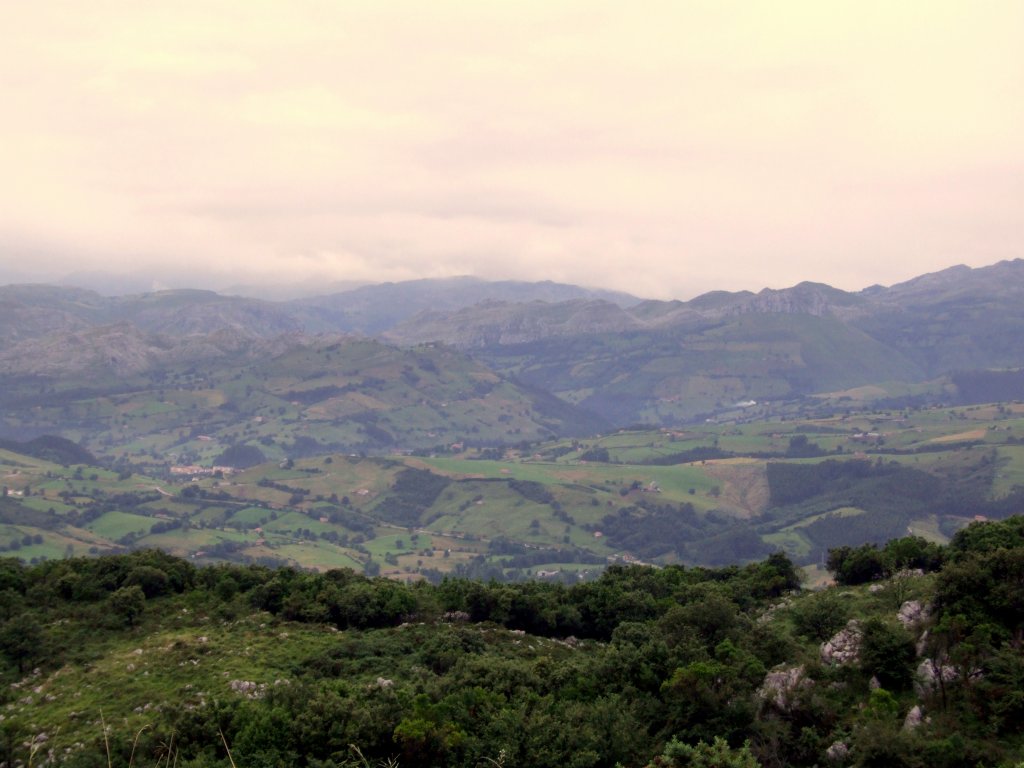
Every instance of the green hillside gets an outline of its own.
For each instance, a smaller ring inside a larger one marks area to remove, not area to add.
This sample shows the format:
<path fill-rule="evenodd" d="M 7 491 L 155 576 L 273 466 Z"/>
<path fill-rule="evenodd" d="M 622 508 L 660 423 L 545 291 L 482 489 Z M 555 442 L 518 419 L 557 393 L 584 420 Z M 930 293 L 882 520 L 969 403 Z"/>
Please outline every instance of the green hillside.
<path fill-rule="evenodd" d="M 430 346 L 404 351 L 368 340 L 324 339 L 313 342 L 273 344 L 264 357 L 237 356 L 165 367 L 131 376 L 91 379 L 85 382 L 76 374 L 61 376 L 7 377 L 1 398 L 3 406 L 1 429 L 9 435 L 61 434 L 104 458 L 164 469 L 173 464 L 211 463 L 227 449 L 243 444 L 257 448 L 269 459 L 295 458 L 337 451 L 375 453 L 421 450 L 457 443 L 491 445 L 533 441 L 564 434 L 588 434 L 607 425 L 601 419 L 571 407 L 545 393 L 527 391 L 452 350 Z"/>
<path fill-rule="evenodd" d="M 686 325 L 663 331 L 638 331 L 542 340 L 526 344 L 487 347 L 475 353 L 492 367 L 606 417 L 619 425 L 643 422 L 663 425 L 693 421 L 695 417 L 729 410 L 734 404 L 749 401 L 776 403 L 818 393 L 884 381 L 914 381 L 923 377 L 917 365 L 864 333 L 831 317 L 791 314 L 750 314 L 699 325 Z"/>
<path fill-rule="evenodd" d="M 10 765 L 223 767 L 230 766 L 513 766 L 601 768 L 702 765 L 787 766 L 1012 766 L 1024 759 L 1019 692 L 1024 681 L 1019 645 L 1024 517 L 972 526 L 943 549 L 917 538 L 832 552 L 828 563 L 840 585 L 816 592 L 800 591 L 798 574 L 784 556 L 726 569 L 614 567 L 595 582 L 568 587 L 534 582 L 507 585 L 451 579 L 438 586 L 369 579 L 344 569 L 317 574 L 234 565 L 201 568 L 152 550 L 112 557 L 70 559 L 29 567 L 0 558 L 0 708 L 0 760 Z"/>

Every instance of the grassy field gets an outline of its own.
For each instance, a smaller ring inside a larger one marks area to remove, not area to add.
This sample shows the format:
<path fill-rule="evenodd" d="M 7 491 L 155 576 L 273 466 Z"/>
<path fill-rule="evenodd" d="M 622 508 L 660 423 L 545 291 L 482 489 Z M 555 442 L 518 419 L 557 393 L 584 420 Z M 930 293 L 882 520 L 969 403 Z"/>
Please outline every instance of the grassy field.
<path fill-rule="evenodd" d="M 996 474 L 993 487 L 993 495 L 997 497 L 1005 496 L 1018 486 L 1024 486 L 1024 445 L 1005 445 L 998 448 Z M 1024 426 L 1019 431 L 1020 435 L 1024 436 Z"/>
<path fill-rule="evenodd" d="M 116 541 L 129 534 L 136 534 L 148 532 L 155 522 L 153 518 L 117 511 L 112 511 L 106 513 L 87 525 L 87 529 L 98 535 L 111 540 Z"/>
<path fill-rule="evenodd" d="M 27 560 L 109 551 L 118 542 L 136 538 L 135 546 L 158 546 L 183 555 L 214 551 L 216 556 L 295 564 L 306 568 L 363 567 L 369 557 L 386 574 L 403 579 L 468 567 L 482 554 L 490 565 L 508 560 L 488 550 L 497 539 L 512 542 L 531 552 L 552 551 L 551 563 L 532 563 L 525 571 L 587 570 L 560 553 L 581 552 L 592 558 L 618 557 L 631 550 L 595 533 L 623 510 L 660 510 L 675 516 L 692 506 L 697 528 L 688 535 L 698 556 L 702 539 L 752 525 L 769 547 L 780 547 L 798 558 L 811 558 L 821 548 L 809 539 L 808 528 L 824 520 L 851 519 L 864 512 L 841 502 L 807 509 L 772 508 L 767 468 L 775 460 L 807 465 L 857 457 L 921 470 L 935 477 L 990 482 L 987 499 L 1005 498 L 1024 482 L 1024 404 L 1009 403 L 986 406 L 853 413 L 814 418 L 704 424 L 688 428 L 625 430 L 577 441 L 562 440 L 502 451 L 504 459 L 479 459 L 473 449 L 433 456 L 358 457 L 337 452 L 284 462 L 274 460 L 222 477 L 179 478 L 89 466 L 65 466 L 0 449 L 0 475 L 10 494 L 0 508 L 0 547 L 17 539 L 22 548 L 8 553 Z M 420 505 L 415 521 L 390 519 L 396 482 L 410 468 L 430 471 L 450 481 L 431 502 Z M 131 410 L 129 401 L 114 403 L 118 419 L 156 419 L 218 399 L 212 390 L 147 411 Z M 916 512 L 905 527 L 930 540 L 943 541 L 972 514 L 965 508 L 958 522 Z M 648 464 L 699 448 L 716 448 L 735 457 L 665 465 Z M 819 455 L 802 458 L 784 458 L 793 440 L 805 438 Z M 610 463 L 580 458 L 597 450 L 607 451 Z M 158 534 L 148 533 L 155 524 L 182 524 Z M 109 407 L 100 403 L 87 412 L 106 414 Z M 212 452 L 220 449 L 211 441 L 200 441 Z M 679 555 L 665 554 L 661 561 L 672 562 Z"/>

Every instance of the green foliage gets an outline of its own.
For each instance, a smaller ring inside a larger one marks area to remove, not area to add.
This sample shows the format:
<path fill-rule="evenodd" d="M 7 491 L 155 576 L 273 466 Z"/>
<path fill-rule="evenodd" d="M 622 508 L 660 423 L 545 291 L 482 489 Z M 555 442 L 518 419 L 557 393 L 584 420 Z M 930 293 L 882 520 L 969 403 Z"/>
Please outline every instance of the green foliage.
<path fill-rule="evenodd" d="M 882 578 L 885 573 L 886 567 L 884 556 L 875 545 L 866 544 L 856 548 L 844 547 L 829 550 L 827 567 L 834 575 L 837 583 L 843 585 L 853 585 L 866 583 Z"/>
<path fill-rule="evenodd" d="M 37 617 L 28 613 L 21 613 L 3 622 L 0 626 L 0 650 L 9 662 L 17 668 L 20 674 L 35 661 L 43 657 L 45 653 L 43 629 Z"/>
<path fill-rule="evenodd" d="M 739 748 L 733 748 L 723 739 L 716 736 L 710 744 L 703 741 L 698 742 L 694 747 L 673 739 L 666 745 L 662 756 L 649 766 L 661 768 L 758 768 L 760 764 L 750 749 L 749 743 Z"/>
<path fill-rule="evenodd" d="M 995 765 L 1024 756 L 1024 673 L 1016 633 L 1014 559 L 1020 548 L 999 548 L 983 557 L 971 552 L 916 581 L 915 595 L 934 582 L 937 615 L 930 627 L 928 654 L 940 655 L 958 674 L 921 701 L 932 720 L 911 733 L 901 731 L 902 717 L 918 700 L 910 685 L 916 663 L 912 635 L 894 623 L 891 604 L 857 587 L 806 595 L 792 594 L 798 580 L 791 561 L 780 553 L 742 567 L 710 568 L 612 566 L 596 581 L 569 586 L 538 582 L 503 584 L 448 579 L 435 586 L 368 578 L 344 569 L 318 573 L 227 565 L 200 569 L 153 552 L 25 566 L 2 563 L 11 616 L 0 628 L 3 682 L 30 685 L 52 699 L 30 702 L 10 687 L 0 734 L 0 758 L 25 762 L 34 727 L 46 730 L 55 748 L 84 743 L 69 759 L 69 765 L 106 765 L 104 742 L 89 720 L 101 707 L 108 717 L 113 764 L 127 764 L 134 744 L 136 764 L 295 766 L 305 768 L 399 764 L 462 768 L 491 764 L 547 767 L 637 765 L 824 765 L 829 744 L 845 742 L 851 765 Z M 859 619 L 862 635 L 859 664 L 828 669 L 815 662 L 821 638 L 848 617 Z M 769 704 L 761 686 L 778 665 L 802 671 L 782 704 Z M 904 562 L 922 548 L 913 541 L 891 549 Z M 997 574 L 1012 577 L 1001 593 Z M 871 676 L 882 688 L 868 690 Z"/>
<path fill-rule="evenodd" d="M 945 555 L 939 546 L 915 535 L 888 541 L 882 549 L 871 543 L 855 547 L 840 547 L 829 550 L 827 566 L 839 584 L 846 585 L 862 584 L 912 569 L 931 572 L 942 566 Z"/>
<path fill-rule="evenodd" d="M 709 528 L 714 529 L 714 525 L 699 517 L 691 503 L 684 503 L 677 506 L 641 500 L 632 506 L 620 508 L 617 512 L 604 516 L 599 523 L 601 532 L 617 547 L 624 549 L 644 558 L 653 559 L 668 554 L 683 554 L 688 544 L 701 537 Z M 737 553 L 738 558 L 744 558 L 746 553 Z"/>
<path fill-rule="evenodd" d="M 138 586 L 130 586 L 120 588 L 111 594 L 109 600 L 109 606 L 112 612 L 123 620 L 129 626 L 134 626 L 145 610 L 146 598 L 142 588 Z"/>
<path fill-rule="evenodd" d="M 846 624 L 851 616 L 851 606 L 834 590 L 827 590 L 807 597 L 796 604 L 791 611 L 794 627 L 797 632 L 813 641 L 822 642 L 829 639 Z"/>
<path fill-rule="evenodd" d="M 226 449 L 212 460 L 215 466 L 224 466 L 242 469 L 259 465 L 267 461 L 266 455 L 258 447 L 245 444 L 236 444 Z"/>
<path fill-rule="evenodd" d="M 913 680 L 914 662 L 916 654 L 913 640 L 902 628 L 891 625 L 874 616 L 863 624 L 860 654 L 861 665 L 866 673 L 877 678 L 883 688 L 895 691 L 902 691 L 908 689 Z"/>
<path fill-rule="evenodd" d="M 404 525 L 419 525 L 422 513 L 431 505 L 450 483 L 449 479 L 425 470 L 407 468 L 397 474 L 392 490 L 393 494 L 388 496 L 376 511 L 383 519 Z"/>
<path fill-rule="evenodd" d="M 957 532 L 950 542 L 949 551 L 954 558 L 961 558 L 973 554 L 986 554 L 1001 549 L 1019 548 L 1024 546 L 1024 515 L 997 522 L 974 522 Z"/>
<path fill-rule="evenodd" d="M 791 436 L 785 454 L 787 458 L 806 458 L 820 456 L 824 453 L 817 444 L 809 441 L 807 435 L 803 434 Z"/>
<path fill-rule="evenodd" d="M 135 586 L 140 587 L 146 598 L 153 598 L 166 593 L 169 589 L 169 579 L 166 573 L 158 568 L 146 565 L 140 565 L 128 572 L 123 581 L 124 587 Z"/>
<path fill-rule="evenodd" d="M 0 448 L 9 450 L 56 463 L 66 465 L 78 464 L 83 465 L 97 465 L 97 459 L 91 452 L 68 439 L 54 435 L 45 435 L 23 442 L 8 440 L 0 440 Z"/>

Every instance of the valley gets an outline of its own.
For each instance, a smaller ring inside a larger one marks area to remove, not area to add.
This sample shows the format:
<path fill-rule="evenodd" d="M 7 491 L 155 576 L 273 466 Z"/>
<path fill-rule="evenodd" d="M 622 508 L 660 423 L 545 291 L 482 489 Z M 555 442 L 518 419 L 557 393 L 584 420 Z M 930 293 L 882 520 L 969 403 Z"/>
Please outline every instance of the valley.
<path fill-rule="evenodd" d="M 914 534 L 942 543 L 974 518 L 1001 519 L 1019 510 L 1024 470 L 1024 403 L 984 406 L 847 413 L 826 418 L 697 425 L 687 429 L 618 430 L 604 436 L 546 441 L 513 448 L 471 447 L 382 456 L 335 453 L 265 461 L 240 468 L 221 466 L 214 457 L 227 451 L 217 438 L 207 437 L 195 464 L 181 465 L 155 448 L 111 454 L 108 468 L 59 454 L 70 447 L 55 440 L 53 460 L 25 455 L 8 443 L 0 458 L 5 489 L 0 548 L 27 561 L 155 547 L 201 563 L 222 560 L 323 569 L 346 567 L 399 579 L 439 579 L 448 574 L 503 579 L 542 577 L 569 581 L 596 576 L 610 561 L 720 565 L 762 557 L 779 548 L 804 566 L 822 561 L 828 549 Z"/>
<path fill-rule="evenodd" d="M 13 765 L 354 766 L 873 765 L 1010 766 L 1020 759 L 1020 560 L 1024 481 L 1024 389 L 1014 262 L 850 294 L 810 284 L 756 294 L 710 294 L 688 302 L 637 302 L 544 284 L 493 287 L 482 299 L 473 282 L 368 287 L 313 302 L 263 302 L 188 290 L 117 298 L 40 286 L 0 288 L 0 487 L 0 758 Z"/>
<path fill-rule="evenodd" d="M 819 569 L 830 549 L 914 534 L 942 543 L 974 518 L 1000 519 L 1020 510 L 1024 494 L 1024 378 L 1016 345 L 1022 260 L 978 269 L 954 268 L 893 286 L 850 293 L 811 283 L 757 293 L 713 292 L 687 302 L 654 302 L 549 283 L 488 283 L 466 279 L 369 286 L 315 299 L 275 302 L 184 290 L 117 297 L 51 286 L 8 286 L 0 290 L 6 334 L 0 345 L 0 444 L 5 475 L 0 547 L 27 562 L 155 547 L 200 563 L 227 561 L 324 570 L 341 567 L 402 580 L 439 580 L 450 574 L 501 580 L 545 578 L 570 582 L 597 577 L 611 562 L 724 566 L 782 551 L 809 570 Z"/>

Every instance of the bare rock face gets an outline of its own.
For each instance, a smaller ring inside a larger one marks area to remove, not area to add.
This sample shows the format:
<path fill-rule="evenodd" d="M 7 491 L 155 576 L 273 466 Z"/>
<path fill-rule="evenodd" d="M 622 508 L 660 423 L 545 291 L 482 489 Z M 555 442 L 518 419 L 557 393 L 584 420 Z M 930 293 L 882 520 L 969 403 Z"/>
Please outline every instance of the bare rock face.
<path fill-rule="evenodd" d="M 848 745 L 841 741 L 836 741 L 826 749 L 826 757 L 830 763 L 836 764 L 840 764 L 846 761 L 850 751 Z"/>
<path fill-rule="evenodd" d="M 908 713 L 905 718 L 903 725 L 903 730 L 910 731 L 919 727 L 924 720 L 922 710 L 919 705 L 915 705 Z"/>
<path fill-rule="evenodd" d="M 930 630 L 927 629 L 922 632 L 915 645 L 915 649 L 917 657 L 922 657 L 926 652 L 930 638 Z"/>
<path fill-rule="evenodd" d="M 757 693 L 761 699 L 773 705 L 782 712 L 789 712 L 793 705 L 795 696 L 800 690 L 813 686 L 813 681 L 807 677 L 803 665 L 795 667 L 779 668 L 768 672 L 762 684 Z"/>
<path fill-rule="evenodd" d="M 859 621 L 855 620 L 850 620 L 845 628 L 837 633 L 829 640 L 821 645 L 821 658 L 823 663 L 834 665 L 842 665 L 858 661 L 862 637 Z"/>
<path fill-rule="evenodd" d="M 913 629 L 927 619 L 929 615 L 928 607 L 923 605 L 919 600 L 910 600 L 903 603 L 897 614 L 897 618 L 901 625 L 908 629 Z"/>
<path fill-rule="evenodd" d="M 941 664 L 930 658 L 926 658 L 921 661 L 916 671 L 916 677 L 914 685 L 916 693 L 920 696 L 933 693 L 939 688 L 940 682 L 945 683 L 955 682 L 959 677 L 959 673 L 954 666 L 946 664 Z"/>

